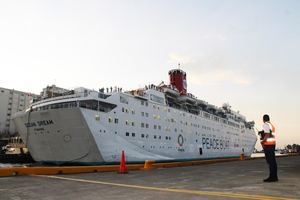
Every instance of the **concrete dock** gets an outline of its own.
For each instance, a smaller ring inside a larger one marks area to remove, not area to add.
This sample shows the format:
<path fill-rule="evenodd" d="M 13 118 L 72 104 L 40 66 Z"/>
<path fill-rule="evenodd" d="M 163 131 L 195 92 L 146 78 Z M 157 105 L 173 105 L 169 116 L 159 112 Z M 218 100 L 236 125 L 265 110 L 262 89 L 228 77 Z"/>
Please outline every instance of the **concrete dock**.
<path fill-rule="evenodd" d="M 278 166 L 279 182 L 271 183 L 265 183 L 261 181 L 268 176 L 268 171 L 266 161 L 261 159 L 238 161 L 183 167 L 165 168 L 161 168 L 144 171 L 130 171 L 129 174 L 118 174 L 115 172 L 107 172 L 89 173 L 66 175 L 40 175 L 22 176 L 4 177 L 0 178 L 0 199 L 12 200 L 25 199 L 43 199 L 47 200 L 58 199 L 84 199 L 143 199 L 191 199 L 193 200 L 204 199 L 300 199 L 300 156 L 277 158 Z"/>

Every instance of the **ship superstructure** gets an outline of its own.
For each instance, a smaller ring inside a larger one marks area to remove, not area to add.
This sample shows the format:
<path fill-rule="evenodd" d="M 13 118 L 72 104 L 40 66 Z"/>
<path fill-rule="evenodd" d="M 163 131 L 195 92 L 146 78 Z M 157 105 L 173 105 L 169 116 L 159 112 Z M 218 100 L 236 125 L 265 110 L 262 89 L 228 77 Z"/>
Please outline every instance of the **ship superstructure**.
<path fill-rule="evenodd" d="M 41 100 L 32 104 L 28 110 L 16 114 L 14 118 L 17 128 L 23 140 L 27 145 L 32 157 L 38 162 L 95 164 L 104 163 L 119 163 L 122 149 L 126 152 L 126 161 L 131 162 L 142 162 L 146 160 L 164 161 L 193 160 L 227 157 L 238 157 L 242 152 L 246 156 L 250 156 L 257 140 L 253 128 L 255 122 L 248 122 L 244 116 L 232 110 L 229 105 L 225 104 L 221 107 L 217 107 L 199 99 L 187 92 L 186 73 L 179 69 L 169 71 L 170 84 L 148 85 L 143 88 L 124 92 L 119 88 L 101 89 L 97 91 L 81 88 L 69 91 L 58 96 Z"/>

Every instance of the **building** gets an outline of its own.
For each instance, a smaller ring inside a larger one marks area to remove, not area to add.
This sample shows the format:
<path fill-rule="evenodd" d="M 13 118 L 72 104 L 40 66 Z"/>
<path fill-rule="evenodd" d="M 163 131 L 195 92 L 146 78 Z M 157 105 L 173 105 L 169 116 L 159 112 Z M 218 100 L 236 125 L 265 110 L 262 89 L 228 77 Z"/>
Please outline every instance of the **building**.
<path fill-rule="evenodd" d="M 71 91 L 63 88 L 57 87 L 56 85 L 52 85 L 50 86 L 46 86 L 48 87 L 44 88 L 40 95 L 41 97 L 41 99 L 45 99 L 55 97 L 60 96 L 66 93 L 67 93 Z"/>
<path fill-rule="evenodd" d="M 12 135 L 16 133 L 16 130 L 15 125 L 12 120 L 12 118 L 13 114 L 20 111 L 25 110 L 34 99 L 38 98 L 38 95 L 33 94 L 31 93 L 23 92 L 12 89 L 8 89 L 0 87 L 0 136 L 6 135 L 8 134 Z"/>

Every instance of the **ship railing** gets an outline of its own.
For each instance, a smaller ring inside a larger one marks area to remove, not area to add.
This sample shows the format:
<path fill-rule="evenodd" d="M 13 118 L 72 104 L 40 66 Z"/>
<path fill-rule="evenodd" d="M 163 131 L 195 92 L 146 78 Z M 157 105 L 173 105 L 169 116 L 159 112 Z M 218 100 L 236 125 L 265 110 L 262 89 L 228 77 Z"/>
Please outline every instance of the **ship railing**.
<path fill-rule="evenodd" d="M 31 105 L 31 106 L 35 106 L 41 104 L 50 102 L 60 100 L 74 98 L 82 97 L 83 95 L 79 93 L 75 93 L 77 94 L 62 96 L 56 97 L 48 99 L 46 99 L 36 102 L 32 104 Z"/>
<path fill-rule="evenodd" d="M 189 93 L 187 93 L 187 96 L 191 98 L 196 99 L 196 98 L 193 94 Z"/>

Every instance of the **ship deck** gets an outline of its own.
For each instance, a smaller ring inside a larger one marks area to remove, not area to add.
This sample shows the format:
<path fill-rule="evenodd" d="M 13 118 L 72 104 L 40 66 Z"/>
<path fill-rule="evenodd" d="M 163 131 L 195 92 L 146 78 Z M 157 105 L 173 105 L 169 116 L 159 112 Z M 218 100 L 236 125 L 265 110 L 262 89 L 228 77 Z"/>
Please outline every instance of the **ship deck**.
<path fill-rule="evenodd" d="M 236 161 L 183 167 L 165 168 L 157 168 L 145 171 L 131 171 L 127 174 L 118 174 L 115 172 L 105 172 L 50 176 L 44 175 L 4 177 L 0 178 L 0 199 L 123 199 L 225 199 L 299 199 L 300 195 L 300 156 L 290 156 L 277 158 L 278 166 L 279 182 L 271 183 L 265 183 L 261 181 L 268 176 L 268 171 L 265 159 L 254 159 L 242 161 Z"/>

